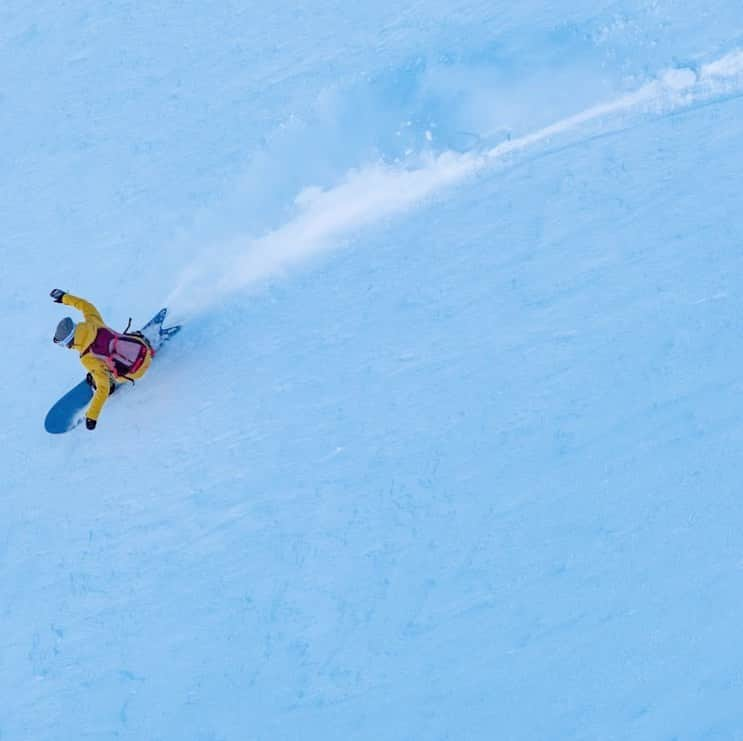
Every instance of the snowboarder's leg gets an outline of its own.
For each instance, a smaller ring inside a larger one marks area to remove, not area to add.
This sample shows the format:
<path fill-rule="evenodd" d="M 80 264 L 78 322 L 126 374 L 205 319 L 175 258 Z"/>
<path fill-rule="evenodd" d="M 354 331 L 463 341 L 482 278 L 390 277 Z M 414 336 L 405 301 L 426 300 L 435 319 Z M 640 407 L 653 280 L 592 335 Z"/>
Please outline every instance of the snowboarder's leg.
<path fill-rule="evenodd" d="M 95 391 L 97 387 L 92 375 L 89 371 L 86 375 L 85 382 Z M 111 395 L 115 392 L 117 387 L 117 383 L 114 378 L 111 376 L 109 377 L 110 385 L 109 395 Z"/>

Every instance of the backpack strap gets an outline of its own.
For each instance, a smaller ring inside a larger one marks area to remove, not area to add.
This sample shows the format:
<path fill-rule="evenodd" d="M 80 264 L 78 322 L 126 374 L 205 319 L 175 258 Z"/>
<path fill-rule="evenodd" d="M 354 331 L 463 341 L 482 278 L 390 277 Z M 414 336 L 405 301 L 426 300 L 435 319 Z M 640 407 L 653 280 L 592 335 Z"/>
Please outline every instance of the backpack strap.
<path fill-rule="evenodd" d="M 149 350 L 152 357 L 156 356 L 156 350 L 147 336 L 140 330 L 125 333 L 126 335 L 131 337 L 135 337 L 142 340 L 147 346 Z"/>

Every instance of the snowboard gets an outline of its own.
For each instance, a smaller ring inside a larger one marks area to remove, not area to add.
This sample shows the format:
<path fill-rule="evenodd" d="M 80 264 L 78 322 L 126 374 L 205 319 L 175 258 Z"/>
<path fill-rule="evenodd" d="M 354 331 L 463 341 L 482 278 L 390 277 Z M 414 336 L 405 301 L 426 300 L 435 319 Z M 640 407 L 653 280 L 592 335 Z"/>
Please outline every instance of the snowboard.
<path fill-rule="evenodd" d="M 46 416 L 44 425 L 47 432 L 51 434 L 60 434 L 70 431 L 82 423 L 84 419 L 84 413 L 93 396 L 94 392 L 85 379 L 55 403 Z M 167 314 L 167 307 L 159 312 L 139 330 L 148 340 L 155 351 L 155 358 L 162 346 L 180 331 L 180 325 L 164 328 L 163 323 Z M 114 397 L 121 393 L 126 386 L 121 385 L 117 388 L 117 392 Z"/>

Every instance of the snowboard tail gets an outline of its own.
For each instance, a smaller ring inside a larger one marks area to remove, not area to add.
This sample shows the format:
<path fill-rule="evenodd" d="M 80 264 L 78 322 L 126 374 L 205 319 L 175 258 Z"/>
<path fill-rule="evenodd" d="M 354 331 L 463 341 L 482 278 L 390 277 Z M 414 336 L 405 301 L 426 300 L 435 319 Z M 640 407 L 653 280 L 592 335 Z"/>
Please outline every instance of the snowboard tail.
<path fill-rule="evenodd" d="M 94 392 L 85 379 L 55 403 L 46 416 L 44 424 L 46 431 L 51 434 L 61 434 L 67 432 L 81 424 L 84 419 L 84 412 L 92 399 Z M 163 345 L 180 331 L 181 325 L 166 328 L 162 326 L 168 310 L 164 308 L 139 330 L 153 348 L 153 361 Z"/>

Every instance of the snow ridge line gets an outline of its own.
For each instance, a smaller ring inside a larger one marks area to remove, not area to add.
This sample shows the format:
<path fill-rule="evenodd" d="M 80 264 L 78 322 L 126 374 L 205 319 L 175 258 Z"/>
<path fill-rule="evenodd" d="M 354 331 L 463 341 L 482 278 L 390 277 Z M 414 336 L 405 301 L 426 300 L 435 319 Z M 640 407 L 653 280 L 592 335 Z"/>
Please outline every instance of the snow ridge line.
<path fill-rule="evenodd" d="M 520 153 L 554 142 L 570 134 L 584 138 L 593 125 L 599 125 L 602 131 L 611 131 L 617 124 L 643 115 L 656 118 L 692 105 L 743 90 L 743 51 L 737 50 L 696 69 L 684 68 L 667 70 L 659 78 L 624 96 L 589 108 L 532 133 L 503 142 L 485 152 L 424 154 L 403 166 L 378 163 L 347 172 L 341 184 L 328 189 L 313 187 L 303 189 L 295 199 L 296 215 L 284 225 L 259 238 L 238 238 L 210 248 L 207 253 L 186 267 L 166 303 L 182 316 L 191 315 L 208 308 L 231 294 L 257 284 L 325 251 L 338 248 L 351 240 L 357 231 L 407 210 L 446 188 L 462 182 L 479 171 L 510 161 Z"/>

